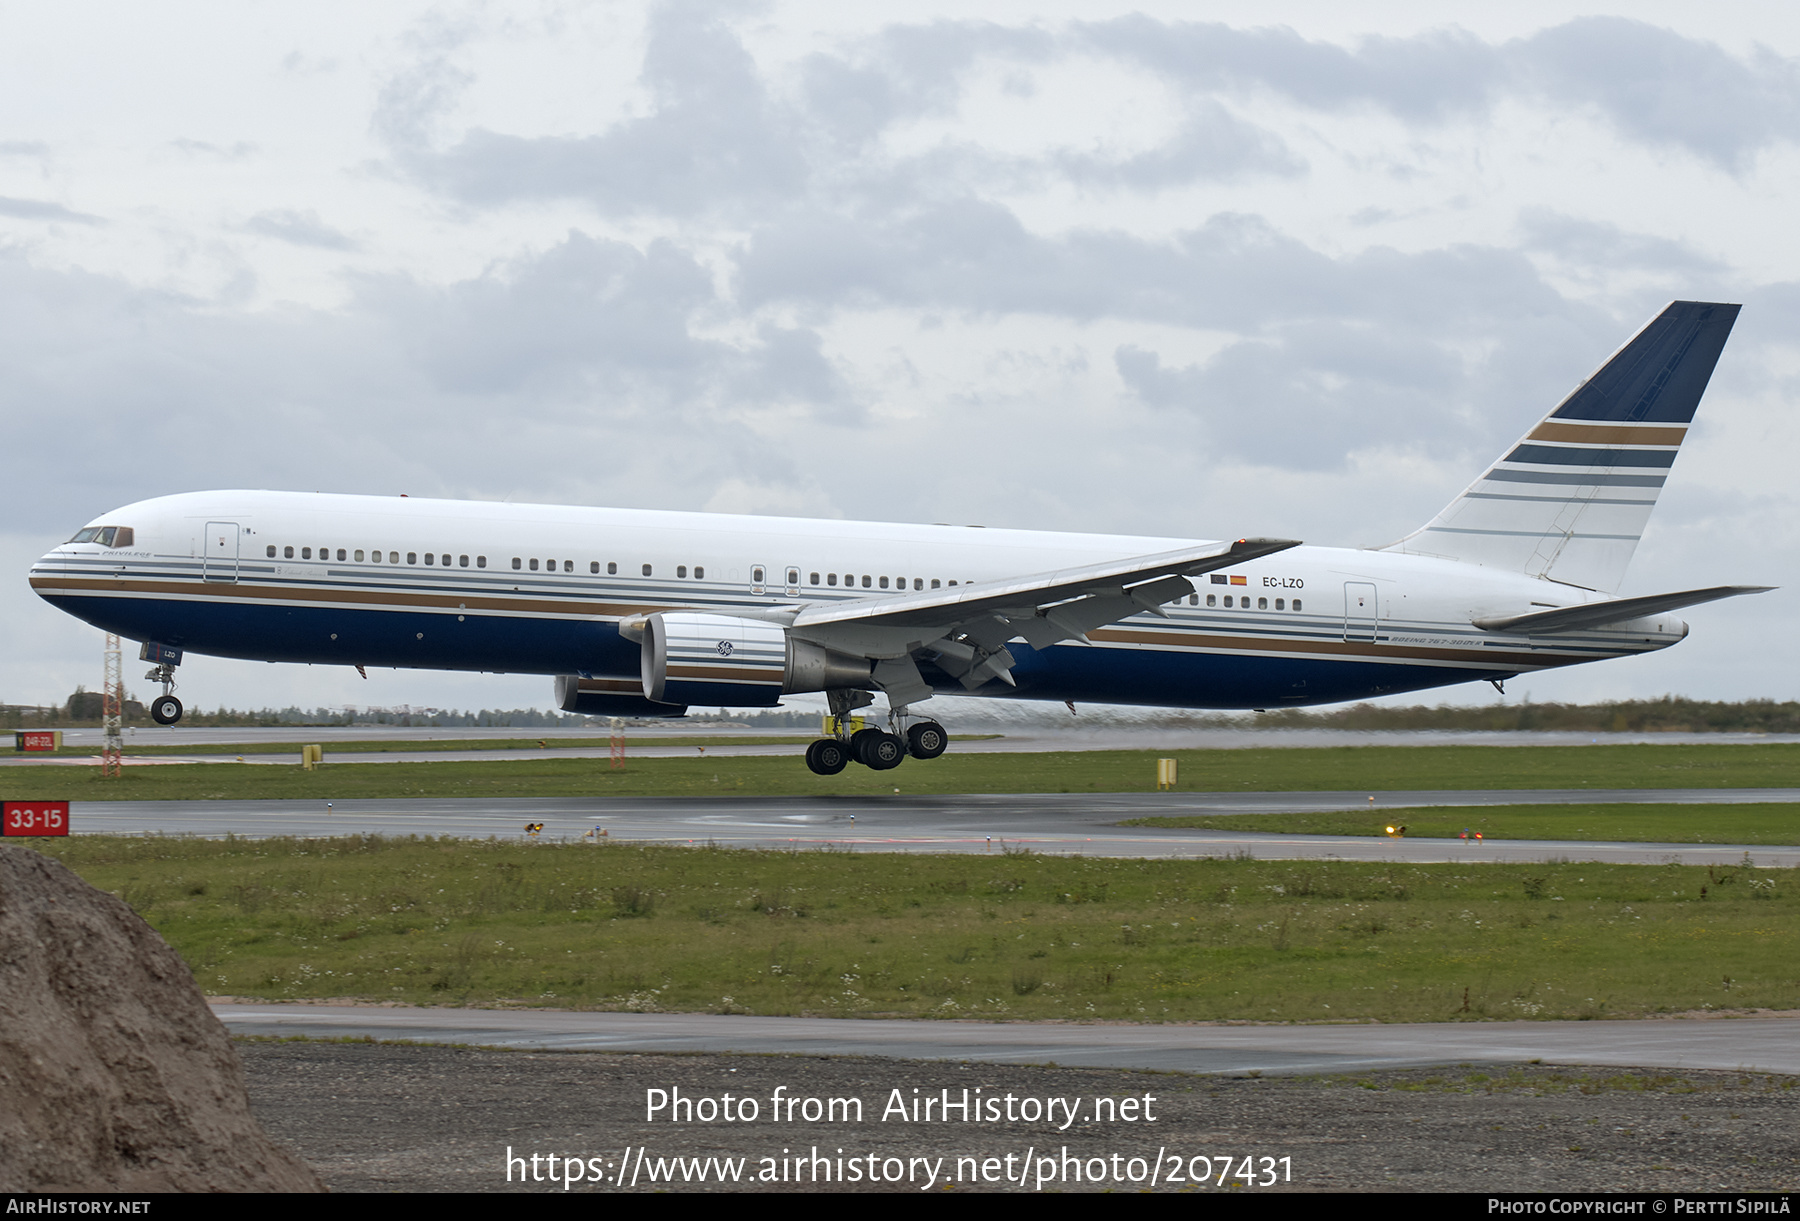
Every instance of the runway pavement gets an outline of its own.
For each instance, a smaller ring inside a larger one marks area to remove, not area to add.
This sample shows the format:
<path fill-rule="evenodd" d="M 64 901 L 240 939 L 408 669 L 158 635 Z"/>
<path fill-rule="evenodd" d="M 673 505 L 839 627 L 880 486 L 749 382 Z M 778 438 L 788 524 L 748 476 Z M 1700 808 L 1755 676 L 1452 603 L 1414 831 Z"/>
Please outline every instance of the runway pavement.
<path fill-rule="evenodd" d="M 1800 1074 L 1800 1017 L 1695 1020 L 1248 1026 L 997 1023 L 468 1009 L 213 1002 L 216 1013 L 236 1035 L 354 1037 L 538 1049 L 637 1052 L 856 1055 L 912 1059 L 1127 1068 L 1218 1074 L 1291 1074 L 1368 1071 L 1467 1063 L 1541 1063 L 1642 1068 L 1739 1070 Z"/>
<path fill-rule="evenodd" d="M 1265 859 L 1327 859 L 1432 862 L 1587 860 L 1627 863 L 1736 863 L 1747 853 L 1763 867 L 1800 866 L 1800 847 L 1510 840 L 1475 841 L 1309 835 L 1117 826 L 1121 820 L 1148 816 L 1372 810 L 1562 802 L 1722 804 L 1740 802 L 1800 802 L 1800 789 L 1687 789 L 1679 790 L 1509 790 L 1196 794 L 1186 793 L 767 798 L 585 798 L 314 800 L 75 803 L 70 820 L 76 833 L 226 835 L 311 837 L 356 834 L 520 838 L 527 823 L 543 823 L 543 841 L 638 842 L 846 851 L 999 853 L 1021 849 L 1050 854 L 1166 858 L 1249 855 Z"/>

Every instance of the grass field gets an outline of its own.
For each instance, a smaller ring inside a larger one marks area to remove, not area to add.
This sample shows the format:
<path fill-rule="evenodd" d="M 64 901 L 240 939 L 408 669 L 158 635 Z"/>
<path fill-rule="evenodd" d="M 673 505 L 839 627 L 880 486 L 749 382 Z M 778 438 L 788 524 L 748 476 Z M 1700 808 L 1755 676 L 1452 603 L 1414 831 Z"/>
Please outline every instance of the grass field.
<path fill-rule="evenodd" d="M 313 797 L 319 800 L 421 796 L 766 796 L 905 793 L 1143 792 L 1155 788 L 1157 751 L 985 754 L 952 751 L 941 758 L 877 773 L 855 765 L 837 777 L 814 776 L 796 753 L 791 757 L 630 759 L 625 769 L 610 770 L 607 760 L 528 758 L 497 761 L 331 765 L 310 773 L 294 767 L 211 764 L 146 765 L 127 768 L 122 778 L 106 780 L 95 767 L 13 767 L 0 770 L 5 799 L 182 800 Z M 1800 744 L 1732 744 L 1728 745 L 1614 745 L 1513 748 L 1478 746 L 1224 750 L 1175 752 L 1183 792 L 1511 788 L 1800 787 Z"/>
<path fill-rule="evenodd" d="M 1477 837 L 1495 840 L 1594 840 L 1631 842 L 1769 845 L 1800 845 L 1800 804 L 1763 803 L 1692 805 L 1638 804 L 1429 807 L 1371 812 L 1256 814 L 1203 817 L 1152 817 L 1124 820 L 1121 825 L 1325 835 L 1384 836 L 1388 826 L 1401 826 L 1408 837 L 1440 838 Z"/>
<path fill-rule="evenodd" d="M 1800 937 L 1790 873 L 1744 866 L 1434 865 L 891 855 L 411 840 L 229 841 L 86 837 L 34 842 L 98 886 L 121 895 L 178 949 L 208 993 L 274 999 L 348 997 L 415 1002 L 777 1014 L 1095 1019 L 1426 1020 L 1611 1017 L 1712 1008 L 1800 1008 Z"/>

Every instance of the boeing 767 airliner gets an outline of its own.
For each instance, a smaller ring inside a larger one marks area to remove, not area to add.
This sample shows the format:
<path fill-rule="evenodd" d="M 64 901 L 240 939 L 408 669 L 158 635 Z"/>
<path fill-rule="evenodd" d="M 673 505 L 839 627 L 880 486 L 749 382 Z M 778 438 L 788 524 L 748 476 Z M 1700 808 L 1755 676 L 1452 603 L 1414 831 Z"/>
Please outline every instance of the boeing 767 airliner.
<path fill-rule="evenodd" d="M 1765 587 L 1726 586 L 1623 599 L 1615 595 L 1738 313 L 1738 305 L 1672 302 L 1425 526 L 1387 547 L 1353 551 L 1258 537 L 1221 541 L 264 491 L 193 492 L 143 501 L 106 513 L 35 563 L 29 580 L 43 598 L 87 622 L 140 642 L 164 693 L 151 704 L 157 722 L 179 721 L 173 671 L 187 653 L 284 662 L 553 674 L 561 708 L 594 715 L 681 716 L 688 705 L 773 706 L 787 693 L 824 692 L 839 729 L 808 747 L 808 766 L 832 775 L 854 760 L 877 770 L 943 753 L 947 733 L 915 710 L 936 693 L 1219 709 L 1321 704 L 1482 680 L 1667 648 L 1689 628 L 1668 611 Z M 872 703 L 886 696 L 887 724 L 848 735 L 849 712 Z"/>

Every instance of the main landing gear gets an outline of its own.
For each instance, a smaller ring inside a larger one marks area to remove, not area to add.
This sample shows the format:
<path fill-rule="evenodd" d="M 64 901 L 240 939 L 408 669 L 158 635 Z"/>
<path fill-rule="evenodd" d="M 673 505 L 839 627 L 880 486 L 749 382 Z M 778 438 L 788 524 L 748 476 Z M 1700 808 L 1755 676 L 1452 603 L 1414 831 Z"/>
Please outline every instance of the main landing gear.
<path fill-rule="evenodd" d="M 879 772 L 895 768 L 907 758 L 931 759 L 943 754 L 948 744 L 948 734 L 942 725 L 932 720 L 912 721 L 905 707 L 889 712 L 889 730 L 871 726 L 847 735 L 848 714 L 857 704 L 851 701 L 860 695 L 864 704 L 873 701 L 862 693 L 828 692 L 832 705 L 831 725 L 836 731 L 835 736 L 818 739 L 808 747 L 805 756 L 808 768 L 818 775 L 838 775 L 852 760 Z"/>

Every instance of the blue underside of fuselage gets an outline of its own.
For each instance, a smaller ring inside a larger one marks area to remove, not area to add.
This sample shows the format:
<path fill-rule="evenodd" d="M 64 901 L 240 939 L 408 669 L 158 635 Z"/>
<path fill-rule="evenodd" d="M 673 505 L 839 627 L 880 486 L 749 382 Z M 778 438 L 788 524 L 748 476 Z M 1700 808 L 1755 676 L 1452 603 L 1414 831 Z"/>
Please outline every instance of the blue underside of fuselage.
<path fill-rule="evenodd" d="M 77 618 L 130 639 L 176 646 L 192 653 L 270 662 L 556 675 L 578 673 L 636 678 L 641 648 L 619 635 L 613 622 L 118 598 L 51 596 L 48 601 Z M 1015 690 L 993 680 L 979 691 L 980 696 L 1208 709 L 1257 708 L 1333 703 L 1511 676 L 1513 672 L 1365 661 L 1271 657 L 1258 652 L 1188 652 L 1144 648 L 1064 645 L 1040 651 L 1013 643 Z M 963 687 L 926 665 L 923 676 L 945 694 L 965 694 Z M 723 685 L 716 700 L 702 698 L 699 703 L 743 704 Z"/>

